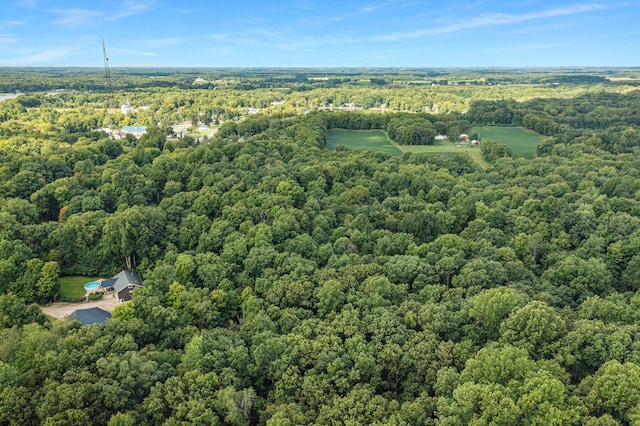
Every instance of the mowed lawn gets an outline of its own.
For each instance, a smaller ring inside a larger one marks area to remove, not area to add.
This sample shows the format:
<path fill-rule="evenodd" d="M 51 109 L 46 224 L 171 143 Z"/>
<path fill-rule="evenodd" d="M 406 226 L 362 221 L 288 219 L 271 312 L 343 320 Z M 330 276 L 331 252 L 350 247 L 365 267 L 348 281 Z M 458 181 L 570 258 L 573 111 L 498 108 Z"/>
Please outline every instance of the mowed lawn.
<path fill-rule="evenodd" d="M 328 149 L 333 150 L 339 145 L 344 145 L 346 148 L 356 150 L 367 150 L 386 153 L 394 155 L 402 155 L 402 151 L 387 137 L 386 132 L 379 130 L 357 130 L 335 129 L 330 129 L 328 133 L 327 144 Z"/>
<path fill-rule="evenodd" d="M 60 293 L 61 299 L 75 299 L 82 298 L 85 294 L 84 285 L 90 282 L 97 280 L 100 277 L 72 276 L 60 277 Z"/>
<path fill-rule="evenodd" d="M 442 155 L 451 158 L 457 155 L 467 155 L 473 159 L 479 165 L 484 168 L 488 166 L 488 164 L 482 157 L 480 148 L 476 146 L 472 146 L 467 144 L 458 146 L 458 144 L 447 141 L 436 141 L 434 145 L 425 145 L 401 146 L 402 152 L 412 152 L 436 155 Z"/>
<path fill-rule="evenodd" d="M 389 139 L 385 131 L 380 130 L 362 131 L 339 129 L 330 129 L 328 135 L 327 147 L 332 150 L 340 143 L 350 149 L 368 150 L 388 153 L 396 155 L 400 155 L 405 152 L 411 152 L 435 155 L 441 155 L 451 158 L 461 154 L 469 156 L 482 167 L 488 167 L 487 162 L 482 158 L 480 148 L 469 145 L 462 145 L 459 149 L 456 143 L 448 141 L 436 141 L 434 145 L 417 145 L 413 146 L 403 145 L 399 145 Z"/>
<path fill-rule="evenodd" d="M 522 157 L 527 158 L 532 158 L 535 154 L 537 145 L 546 137 L 530 130 L 519 127 L 483 126 L 473 127 L 471 131 L 476 133 L 480 136 L 481 140 L 492 140 L 509 146 L 512 150 L 512 158 Z"/>

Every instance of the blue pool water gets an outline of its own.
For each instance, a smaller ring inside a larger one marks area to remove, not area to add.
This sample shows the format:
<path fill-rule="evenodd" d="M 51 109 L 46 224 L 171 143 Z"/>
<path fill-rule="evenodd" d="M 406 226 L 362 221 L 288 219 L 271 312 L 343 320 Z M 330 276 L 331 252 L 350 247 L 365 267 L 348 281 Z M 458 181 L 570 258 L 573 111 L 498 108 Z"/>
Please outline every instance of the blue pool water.
<path fill-rule="evenodd" d="M 101 283 L 96 281 L 93 281 L 95 282 L 91 282 L 84 285 L 86 286 L 84 286 L 86 290 L 90 290 L 95 289 L 100 287 Z"/>

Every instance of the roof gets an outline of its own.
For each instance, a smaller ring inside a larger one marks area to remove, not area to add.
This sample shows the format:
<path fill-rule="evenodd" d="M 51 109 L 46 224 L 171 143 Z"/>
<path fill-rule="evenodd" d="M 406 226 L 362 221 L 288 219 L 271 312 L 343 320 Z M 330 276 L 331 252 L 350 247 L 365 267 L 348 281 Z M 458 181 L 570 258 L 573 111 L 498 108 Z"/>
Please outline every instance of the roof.
<path fill-rule="evenodd" d="M 103 309 L 96 307 L 84 309 L 79 309 L 70 314 L 69 317 L 71 319 L 80 321 L 83 325 L 102 324 L 106 323 L 107 320 L 111 318 L 111 314 Z"/>
<path fill-rule="evenodd" d="M 147 126 L 123 126 L 121 130 L 130 133 L 141 133 L 146 132 Z"/>
<path fill-rule="evenodd" d="M 129 271 L 123 270 L 112 278 L 116 280 L 113 286 L 116 293 L 120 292 L 123 289 L 131 285 L 138 287 L 143 287 L 142 280 L 139 274 Z"/>
<path fill-rule="evenodd" d="M 103 288 L 109 288 L 113 287 L 116 281 L 116 279 L 112 278 L 111 279 L 105 280 L 102 281 L 101 284 Z"/>

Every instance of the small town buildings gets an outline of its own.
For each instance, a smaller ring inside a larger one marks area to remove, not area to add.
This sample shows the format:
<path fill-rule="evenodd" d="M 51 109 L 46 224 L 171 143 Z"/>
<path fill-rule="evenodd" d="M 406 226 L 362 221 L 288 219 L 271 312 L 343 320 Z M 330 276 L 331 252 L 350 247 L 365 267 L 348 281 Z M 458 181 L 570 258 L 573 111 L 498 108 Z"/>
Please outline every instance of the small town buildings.
<path fill-rule="evenodd" d="M 123 131 L 126 137 L 126 134 L 131 134 L 138 139 L 144 134 L 146 133 L 147 126 L 123 126 L 121 130 L 122 133 Z"/>
<path fill-rule="evenodd" d="M 123 130 L 117 129 L 102 128 L 98 130 L 106 133 L 110 139 L 117 140 L 123 139 L 126 135 L 126 132 L 122 131 Z"/>

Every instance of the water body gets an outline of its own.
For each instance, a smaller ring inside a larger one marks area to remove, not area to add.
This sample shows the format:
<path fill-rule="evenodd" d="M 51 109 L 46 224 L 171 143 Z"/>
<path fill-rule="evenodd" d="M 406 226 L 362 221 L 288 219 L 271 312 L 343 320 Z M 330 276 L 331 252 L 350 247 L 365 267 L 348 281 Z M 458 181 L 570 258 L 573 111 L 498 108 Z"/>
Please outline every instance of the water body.
<path fill-rule="evenodd" d="M 20 95 L 21 94 L 11 94 L 13 93 L 7 94 L 1 94 L 0 92 L 0 101 L 6 100 L 9 99 L 14 98 Z"/>

